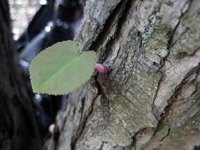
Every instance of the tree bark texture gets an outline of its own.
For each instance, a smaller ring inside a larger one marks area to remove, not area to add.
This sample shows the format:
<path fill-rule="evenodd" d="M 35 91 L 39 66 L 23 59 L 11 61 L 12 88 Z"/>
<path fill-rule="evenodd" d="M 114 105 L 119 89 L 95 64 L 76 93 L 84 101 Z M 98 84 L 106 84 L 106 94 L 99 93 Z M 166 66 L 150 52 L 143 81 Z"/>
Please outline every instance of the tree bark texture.
<path fill-rule="evenodd" d="M 91 80 L 76 92 L 70 94 L 66 99 L 66 103 L 62 111 L 58 114 L 56 123 L 60 131 L 59 136 L 57 140 L 51 139 L 47 141 L 48 149 L 61 150 L 135 150 L 143 149 L 148 150 L 152 149 L 171 150 L 191 150 L 200 148 L 200 16 L 200 0 L 91 0 L 87 0 L 82 23 L 81 28 L 75 39 L 81 51 L 92 50 L 96 51 L 98 56 L 98 62 L 107 66 L 109 70 L 109 74 L 105 76 L 99 75 L 94 75 Z"/>
<path fill-rule="evenodd" d="M 34 115 L 33 116 L 33 111 L 31 103 L 30 98 L 27 93 L 26 87 L 24 83 L 24 79 L 22 73 L 22 71 L 17 62 L 18 61 L 15 52 L 14 45 L 12 39 L 10 19 L 9 12 L 9 6 L 7 0 L 1 0 L 0 3 L 0 150 L 41 150 L 41 142 Z"/>

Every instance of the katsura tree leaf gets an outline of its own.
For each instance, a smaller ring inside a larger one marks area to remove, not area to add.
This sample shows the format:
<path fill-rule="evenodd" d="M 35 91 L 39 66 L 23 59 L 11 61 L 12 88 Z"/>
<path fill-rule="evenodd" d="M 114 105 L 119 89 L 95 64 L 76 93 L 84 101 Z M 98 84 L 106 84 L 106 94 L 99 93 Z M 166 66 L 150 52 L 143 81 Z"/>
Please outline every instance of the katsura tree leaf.
<path fill-rule="evenodd" d="M 94 71 L 96 60 L 96 56 L 95 52 L 91 51 L 87 51 L 80 55 L 78 53 L 78 49 L 74 41 L 65 41 L 57 43 L 38 54 L 33 60 L 30 66 L 30 75 L 32 87 L 34 92 L 37 93 L 59 95 L 67 94 L 76 90 L 77 89 L 88 80 L 89 80 Z"/>

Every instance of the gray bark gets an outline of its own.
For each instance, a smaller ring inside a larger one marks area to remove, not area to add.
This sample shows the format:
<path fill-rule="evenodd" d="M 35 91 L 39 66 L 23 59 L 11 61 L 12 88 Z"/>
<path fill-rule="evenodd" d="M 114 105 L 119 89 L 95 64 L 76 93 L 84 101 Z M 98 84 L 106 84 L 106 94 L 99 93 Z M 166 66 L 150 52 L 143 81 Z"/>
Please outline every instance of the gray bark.
<path fill-rule="evenodd" d="M 70 94 L 66 99 L 66 104 L 63 109 L 58 115 L 56 124 L 60 131 L 58 139 L 53 138 L 47 141 L 48 149 L 63 150 L 77 149 L 78 150 L 93 150 L 152 149 L 184 149 L 191 150 L 200 148 L 200 43 L 200 0 L 100 0 L 96 1 L 92 0 L 87 0 L 85 8 L 85 13 L 81 28 L 75 39 L 79 47 L 81 52 L 89 49 L 97 52 L 98 56 L 98 62 L 106 65 L 109 69 L 109 74 L 105 76 L 99 75 L 95 76 L 76 92 Z"/>

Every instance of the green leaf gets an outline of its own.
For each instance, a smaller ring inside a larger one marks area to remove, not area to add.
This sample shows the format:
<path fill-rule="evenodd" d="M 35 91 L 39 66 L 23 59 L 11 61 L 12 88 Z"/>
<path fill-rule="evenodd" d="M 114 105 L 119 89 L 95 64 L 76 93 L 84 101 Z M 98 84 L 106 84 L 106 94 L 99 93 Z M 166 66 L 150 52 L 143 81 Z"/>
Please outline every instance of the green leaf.
<path fill-rule="evenodd" d="M 95 52 L 91 51 L 85 52 L 79 56 L 77 47 L 74 41 L 65 41 L 63 42 L 59 42 L 48 48 L 43 51 L 34 58 L 30 66 L 30 75 L 32 87 L 35 93 L 43 93 L 55 95 L 60 95 L 67 94 L 76 90 L 83 84 L 88 80 L 89 80 L 94 71 L 96 60 L 96 56 Z"/>

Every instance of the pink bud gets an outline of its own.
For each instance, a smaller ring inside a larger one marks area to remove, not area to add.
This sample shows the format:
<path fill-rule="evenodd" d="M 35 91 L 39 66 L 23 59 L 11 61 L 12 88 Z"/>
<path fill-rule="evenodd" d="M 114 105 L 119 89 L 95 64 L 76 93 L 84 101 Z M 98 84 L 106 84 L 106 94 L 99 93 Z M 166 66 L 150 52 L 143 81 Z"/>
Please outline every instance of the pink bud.
<path fill-rule="evenodd" d="M 55 124 L 51 124 L 48 129 L 51 134 L 54 134 L 55 130 Z"/>
<path fill-rule="evenodd" d="M 108 71 L 106 67 L 101 64 L 96 64 L 95 70 L 100 74 L 104 75 L 108 73 Z"/>

